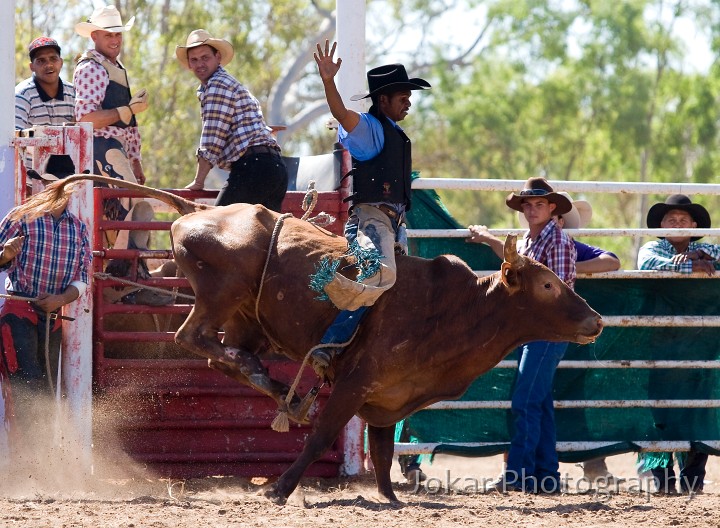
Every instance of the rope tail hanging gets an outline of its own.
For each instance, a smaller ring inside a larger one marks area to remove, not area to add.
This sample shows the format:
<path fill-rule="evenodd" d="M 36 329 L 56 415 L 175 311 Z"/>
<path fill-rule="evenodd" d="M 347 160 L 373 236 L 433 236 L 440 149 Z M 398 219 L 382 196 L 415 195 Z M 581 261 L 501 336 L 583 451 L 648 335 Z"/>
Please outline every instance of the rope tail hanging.
<path fill-rule="evenodd" d="M 278 414 L 273 421 L 271 425 L 272 429 L 278 432 L 289 432 L 289 404 L 292 400 L 302 376 L 302 374 L 313 352 L 317 349 L 331 347 L 344 348 L 351 344 L 359 330 L 358 326 L 350 339 L 343 343 L 339 343 L 319 344 L 312 347 L 305 356 L 298 372 L 285 399 L 284 403 L 278 411 Z M 311 389 L 302 401 L 298 408 L 302 408 L 306 414 L 312 401 L 314 400 L 320 387 L 315 386 Z M 300 416 L 297 418 L 304 418 L 304 416 Z M 312 400 L 309 400 L 311 396 Z"/>

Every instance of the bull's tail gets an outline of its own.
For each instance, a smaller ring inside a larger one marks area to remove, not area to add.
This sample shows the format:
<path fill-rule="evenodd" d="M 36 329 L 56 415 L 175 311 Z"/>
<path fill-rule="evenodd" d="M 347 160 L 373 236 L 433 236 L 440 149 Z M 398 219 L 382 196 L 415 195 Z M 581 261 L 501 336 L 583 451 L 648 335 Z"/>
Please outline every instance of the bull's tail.
<path fill-rule="evenodd" d="M 176 209 L 179 213 L 183 215 L 202 210 L 214 208 L 214 206 L 203 204 L 199 204 L 168 192 L 139 184 L 119 179 L 97 175 L 85 174 L 76 174 L 53 183 L 51 186 L 62 189 L 67 185 L 74 182 L 86 180 L 101 182 L 113 186 L 130 189 L 142 192 L 145 196 L 157 199 Z"/>

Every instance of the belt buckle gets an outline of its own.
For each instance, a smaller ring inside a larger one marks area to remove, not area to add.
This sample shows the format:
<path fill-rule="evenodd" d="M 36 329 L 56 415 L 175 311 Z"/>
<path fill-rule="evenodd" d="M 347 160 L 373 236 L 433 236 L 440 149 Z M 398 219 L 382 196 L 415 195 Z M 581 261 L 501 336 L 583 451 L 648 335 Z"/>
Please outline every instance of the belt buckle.
<path fill-rule="evenodd" d="M 49 317 L 50 321 L 55 321 L 58 317 L 58 313 L 56 312 L 50 312 Z"/>
<path fill-rule="evenodd" d="M 395 210 L 390 207 L 386 205 L 382 204 L 379 208 L 383 212 L 389 217 L 394 220 L 398 218 L 398 214 Z"/>

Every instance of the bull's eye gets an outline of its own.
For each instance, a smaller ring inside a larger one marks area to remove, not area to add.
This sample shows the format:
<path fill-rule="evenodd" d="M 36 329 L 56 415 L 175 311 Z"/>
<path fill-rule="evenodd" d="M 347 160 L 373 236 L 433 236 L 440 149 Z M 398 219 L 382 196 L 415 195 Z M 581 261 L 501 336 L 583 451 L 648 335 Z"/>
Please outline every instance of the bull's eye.
<path fill-rule="evenodd" d="M 545 283 L 544 287 L 547 291 L 548 290 L 552 288 L 552 284 L 550 283 Z"/>

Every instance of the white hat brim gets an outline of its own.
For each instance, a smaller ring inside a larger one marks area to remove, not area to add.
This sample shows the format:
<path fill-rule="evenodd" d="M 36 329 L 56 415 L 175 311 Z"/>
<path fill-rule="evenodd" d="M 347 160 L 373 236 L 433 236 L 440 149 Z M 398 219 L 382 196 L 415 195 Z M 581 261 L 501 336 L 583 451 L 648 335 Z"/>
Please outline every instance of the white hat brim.
<path fill-rule="evenodd" d="M 127 32 L 134 26 L 135 16 L 132 16 L 125 25 L 121 26 L 101 27 L 95 24 L 88 22 L 81 22 L 75 25 L 75 29 L 76 33 L 89 39 L 94 31 L 104 31 L 116 33 L 117 32 Z"/>

